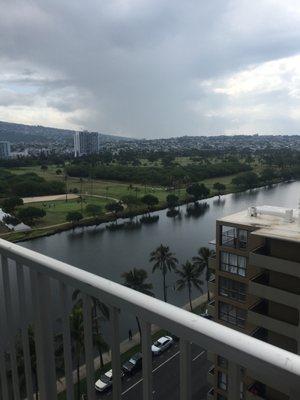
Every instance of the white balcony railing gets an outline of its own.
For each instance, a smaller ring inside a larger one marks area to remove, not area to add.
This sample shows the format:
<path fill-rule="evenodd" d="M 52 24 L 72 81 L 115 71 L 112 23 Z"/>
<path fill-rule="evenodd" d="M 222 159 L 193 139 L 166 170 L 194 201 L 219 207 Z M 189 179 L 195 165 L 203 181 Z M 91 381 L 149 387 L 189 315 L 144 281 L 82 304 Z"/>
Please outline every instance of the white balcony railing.
<path fill-rule="evenodd" d="M 34 312 L 33 320 L 39 393 L 42 400 L 52 400 L 56 398 L 56 370 L 54 348 L 53 322 L 51 318 L 51 305 L 53 301 L 60 301 L 60 317 L 62 322 L 64 365 L 68 400 L 74 399 L 71 342 L 68 305 L 70 292 L 67 287 L 79 289 L 83 294 L 84 340 L 88 400 L 95 399 L 94 380 L 94 354 L 92 335 L 91 296 L 108 305 L 110 310 L 112 365 L 114 379 L 113 388 L 113 400 L 121 399 L 119 313 L 125 310 L 140 318 L 142 327 L 143 379 L 143 400 L 152 400 L 152 377 L 151 328 L 152 323 L 170 331 L 180 338 L 180 376 L 179 383 L 181 400 L 191 399 L 191 356 L 190 345 L 194 343 L 228 359 L 230 374 L 228 399 L 235 400 L 240 399 L 240 389 L 241 369 L 247 369 L 253 378 L 289 395 L 292 400 L 300 400 L 300 357 L 268 344 L 164 302 L 149 297 L 118 284 L 85 271 L 0 239 L 1 268 L 3 287 L 3 311 L 5 315 L 1 318 L 0 351 L 0 369 L 2 400 L 21 398 L 13 323 L 15 316 L 13 311 L 15 300 L 17 300 L 20 318 L 26 383 L 26 398 L 30 400 L 34 398 L 34 387 L 30 361 L 27 317 L 31 308 Z M 59 284 L 59 297 L 52 288 L 54 281 Z M 6 337 L 3 332 L 5 325 L 10 333 Z M 26 289 L 30 283 L 30 292 Z"/>

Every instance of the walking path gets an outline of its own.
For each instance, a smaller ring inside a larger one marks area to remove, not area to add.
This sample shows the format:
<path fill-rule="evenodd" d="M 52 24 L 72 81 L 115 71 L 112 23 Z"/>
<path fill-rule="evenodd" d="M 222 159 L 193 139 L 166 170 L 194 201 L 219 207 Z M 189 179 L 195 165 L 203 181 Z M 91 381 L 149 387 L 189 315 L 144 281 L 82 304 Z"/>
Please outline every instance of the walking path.
<path fill-rule="evenodd" d="M 61 194 L 57 195 L 42 196 L 30 197 L 26 197 L 22 199 L 24 204 L 39 202 L 45 202 L 54 201 L 65 200 L 66 198 L 66 194 Z M 68 193 L 67 196 L 69 200 L 79 198 L 79 195 L 75 194 L 72 194 Z"/>
<path fill-rule="evenodd" d="M 138 332 L 133 335 L 131 342 L 129 339 L 124 340 L 120 345 L 120 349 L 121 355 L 136 346 L 140 344 L 140 338 Z M 192 301 L 193 310 L 194 309 L 205 303 L 207 300 L 207 295 L 206 293 Z M 57 383 L 57 393 L 63 392 L 66 388 L 66 384 L 65 377 L 62 377 Z M 80 374 L 80 381 L 86 377 L 86 366 L 85 364 L 80 367 L 79 376 Z M 103 354 L 103 358 L 104 364 L 111 362 L 111 353 L 110 351 Z M 100 361 L 100 357 L 96 357 L 94 360 L 94 369 L 97 370 L 101 367 Z M 164 328 L 153 325 L 152 324 L 151 328 L 152 335 Z M 73 372 L 73 382 L 76 383 L 77 381 L 77 373 L 75 369 Z M 190 310 L 190 306 L 188 302 L 187 304 L 181 307 L 186 310 Z"/>

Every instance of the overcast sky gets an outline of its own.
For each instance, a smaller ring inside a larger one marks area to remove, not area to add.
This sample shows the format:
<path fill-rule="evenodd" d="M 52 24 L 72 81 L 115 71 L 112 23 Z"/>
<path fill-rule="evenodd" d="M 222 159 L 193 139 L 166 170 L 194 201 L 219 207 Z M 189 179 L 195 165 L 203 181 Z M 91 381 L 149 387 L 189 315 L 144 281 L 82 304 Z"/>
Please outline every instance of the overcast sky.
<path fill-rule="evenodd" d="M 300 133 L 300 0 L 112 0 L 0 0 L 0 120 L 75 129 L 86 129 L 141 138 L 153 138 L 186 135 L 206 135 L 246 133 Z"/>

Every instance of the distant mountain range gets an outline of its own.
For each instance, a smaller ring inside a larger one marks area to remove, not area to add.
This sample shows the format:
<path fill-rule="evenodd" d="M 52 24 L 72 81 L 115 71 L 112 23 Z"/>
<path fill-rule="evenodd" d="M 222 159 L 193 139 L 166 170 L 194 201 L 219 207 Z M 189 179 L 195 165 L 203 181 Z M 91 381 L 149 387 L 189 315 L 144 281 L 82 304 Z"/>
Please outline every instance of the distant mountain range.
<path fill-rule="evenodd" d="M 46 143 L 56 141 L 69 142 L 73 141 L 74 130 L 61 129 L 41 126 L 39 125 L 34 126 L 32 125 L 19 124 L 0 121 L 0 141 L 8 141 L 12 143 L 18 143 L 22 142 L 27 143 L 35 143 L 33 142 Z M 109 141 L 130 140 L 129 138 L 118 136 L 99 133 L 101 140 L 105 141 Z"/>

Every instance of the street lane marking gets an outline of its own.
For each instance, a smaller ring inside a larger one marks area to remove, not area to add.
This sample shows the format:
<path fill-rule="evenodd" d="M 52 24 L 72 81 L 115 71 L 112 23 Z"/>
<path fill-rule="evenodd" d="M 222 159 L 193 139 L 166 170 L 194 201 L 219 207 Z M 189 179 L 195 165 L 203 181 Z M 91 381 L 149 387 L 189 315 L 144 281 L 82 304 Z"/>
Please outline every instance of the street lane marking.
<path fill-rule="evenodd" d="M 154 369 L 153 368 L 152 373 L 156 372 L 159 369 L 168 362 L 177 356 L 180 352 L 181 351 L 179 351 L 174 354 L 168 359 L 166 360 L 161 364 Z M 134 384 L 123 392 L 122 393 L 121 395 L 123 396 L 124 395 L 130 391 L 132 389 L 143 381 L 143 378 L 142 378 Z"/>
<path fill-rule="evenodd" d="M 178 351 L 175 353 L 169 358 L 152 370 L 152 373 L 154 373 L 167 363 L 180 354 L 180 351 Z M 121 394 L 122 396 L 129 392 L 132 389 L 143 381 L 143 378 L 141 378 L 141 379 L 128 388 Z M 192 359 L 193 363 L 195 361 L 205 353 L 205 350 L 204 350 Z"/>
<path fill-rule="evenodd" d="M 205 353 L 205 350 L 203 350 L 203 351 L 193 358 L 192 361 L 194 361 L 198 359 L 200 357 Z"/>

